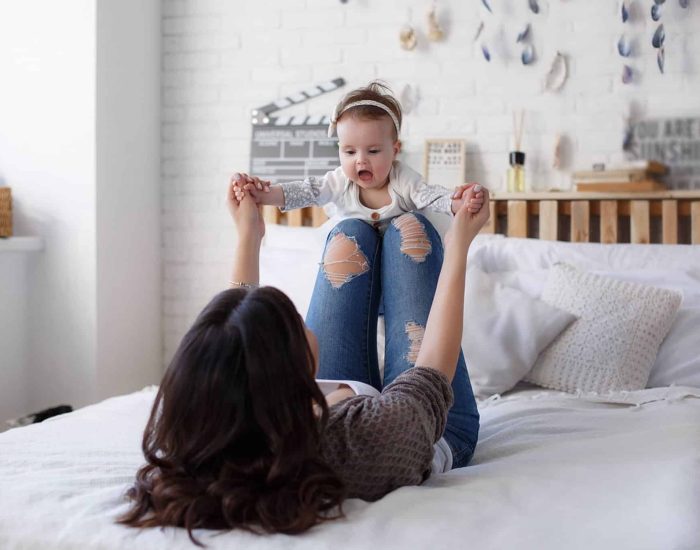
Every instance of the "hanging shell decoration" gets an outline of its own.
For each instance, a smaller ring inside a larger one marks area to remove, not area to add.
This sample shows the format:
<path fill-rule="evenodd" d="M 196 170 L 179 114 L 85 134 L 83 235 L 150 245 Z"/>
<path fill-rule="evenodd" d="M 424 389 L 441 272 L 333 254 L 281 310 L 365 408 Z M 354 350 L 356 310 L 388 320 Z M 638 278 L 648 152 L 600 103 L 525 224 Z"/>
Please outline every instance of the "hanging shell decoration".
<path fill-rule="evenodd" d="M 628 0 L 622 0 L 621 5 L 621 14 L 622 22 L 625 23 L 629 20 L 630 14 L 629 8 L 629 4 Z"/>
<path fill-rule="evenodd" d="M 656 22 L 657 20 L 658 22 L 661 17 L 661 6 L 657 4 L 653 4 L 651 7 L 651 16 L 652 20 Z"/>
<path fill-rule="evenodd" d="M 689 0 L 679 0 L 680 7 L 684 9 L 688 8 L 689 4 Z"/>
<path fill-rule="evenodd" d="M 652 43 L 653 47 L 658 49 L 663 47 L 665 39 L 664 25 L 660 24 L 656 30 L 652 38 Z"/>
<path fill-rule="evenodd" d="M 527 44 L 524 48 L 521 55 L 521 60 L 524 65 L 529 65 L 533 63 L 535 59 L 535 53 L 534 48 L 531 44 Z"/>
<path fill-rule="evenodd" d="M 568 70 L 566 58 L 561 52 L 557 52 L 553 59 L 549 70 L 545 77 L 543 86 L 546 91 L 555 92 L 559 91 L 562 88 L 568 77 Z"/>
<path fill-rule="evenodd" d="M 623 57 L 630 57 L 632 49 L 630 40 L 623 34 L 618 41 L 617 45 L 618 53 Z"/>
<path fill-rule="evenodd" d="M 443 30 L 440 26 L 437 20 L 435 4 L 433 6 L 427 15 L 427 24 L 428 30 L 427 35 L 429 40 L 433 42 L 438 42 L 444 39 L 445 34 Z"/>
<path fill-rule="evenodd" d="M 628 65 L 623 66 L 622 79 L 623 84 L 628 84 L 632 82 L 634 74 L 632 67 Z"/>
<path fill-rule="evenodd" d="M 534 14 L 538 14 L 540 10 L 538 0 L 528 0 L 528 4 L 530 9 Z"/>
<path fill-rule="evenodd" d="M 400 39 L 400 44 L 403 49 L 409 51 L 415 49 L 417 42 L 417 38 L 415 30 L 410 26 L 406 26 L 401 29 L 399 37 Z"/>

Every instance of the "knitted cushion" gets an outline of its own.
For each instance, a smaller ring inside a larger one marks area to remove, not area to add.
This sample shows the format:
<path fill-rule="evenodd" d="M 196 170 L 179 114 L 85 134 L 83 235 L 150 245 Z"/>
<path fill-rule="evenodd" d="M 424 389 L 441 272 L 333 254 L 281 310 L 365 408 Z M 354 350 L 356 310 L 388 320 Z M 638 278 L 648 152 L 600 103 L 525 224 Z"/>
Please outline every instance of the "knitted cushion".
<path fill-rule="evenodd" d="M 600 392 L 644 389 L 659 347 L 674 319 L 683 295 L 675 291 L 613 279 L 580 271 L 568 264 L 556 264 L 550 271 L 549 277 L 541 298 L 550 305 L 574 314 L 579 317 L 543 351 L 525 380 L 549 388 L 566 391 Z"/>

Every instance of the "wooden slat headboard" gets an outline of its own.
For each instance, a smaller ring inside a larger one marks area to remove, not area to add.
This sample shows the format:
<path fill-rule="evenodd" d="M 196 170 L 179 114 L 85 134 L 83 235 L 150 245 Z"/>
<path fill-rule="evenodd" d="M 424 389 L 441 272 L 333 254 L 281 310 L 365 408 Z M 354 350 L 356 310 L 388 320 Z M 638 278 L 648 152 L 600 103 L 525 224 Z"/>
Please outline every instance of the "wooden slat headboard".
<path fill-rule="evenodd" d="M 491 206 L 492 216 L 483 232 L 500 233 L 515 237 L 524 237 L 575 242 L 626 243 L 700 244 L 700 191 L 665 191 L 644 193 L 590 193 L 564 192 L 513 194 L 493 192 Z"/>
<path fill-rule="evenodd" d="M 700 244 L 700 191 L 663 191 L 643 193 L 594 193 L 560 192 L 538 193 L 507 193 L 493 192 L 491 198 L 491 217 L 482 233 L 499 233 L 514 237 L 524 237 L 575 242 L 693 244 Z M 276 207 L 265 207 L 264 211 L 266 222 L 296 226 L 320 226 L 327 218 L 322 209 L 316 207 L 281 213 Z"/>

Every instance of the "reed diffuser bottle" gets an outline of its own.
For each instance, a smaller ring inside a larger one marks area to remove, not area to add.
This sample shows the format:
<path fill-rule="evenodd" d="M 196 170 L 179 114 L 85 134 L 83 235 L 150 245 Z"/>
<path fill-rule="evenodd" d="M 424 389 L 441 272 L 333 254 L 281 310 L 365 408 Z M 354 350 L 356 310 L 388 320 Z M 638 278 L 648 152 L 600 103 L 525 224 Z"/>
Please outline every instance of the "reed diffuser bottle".
<path fill-rule="evenodd" d="M 506 183 L 507 191 L 511 193 L 516 193 L 525 192 L 526 188 L 525 175 L 525 154 L 521 149 L 521 142 L 523 126 L 524 112 L 520 111 L 519 115 L 513 114 L 513 141 L 514 145 L 513 150 L 509 154 L 509 167 L 507 171 Z"/>
<path fill-rule="evenodd" d="M 521 151 L 511 151 L 509 154 L 509 160 L 510 166 L 507 172 L 507 192 L 525 192 L 525 170 L 524 166 L 525 160 L 525 153 Z"/>

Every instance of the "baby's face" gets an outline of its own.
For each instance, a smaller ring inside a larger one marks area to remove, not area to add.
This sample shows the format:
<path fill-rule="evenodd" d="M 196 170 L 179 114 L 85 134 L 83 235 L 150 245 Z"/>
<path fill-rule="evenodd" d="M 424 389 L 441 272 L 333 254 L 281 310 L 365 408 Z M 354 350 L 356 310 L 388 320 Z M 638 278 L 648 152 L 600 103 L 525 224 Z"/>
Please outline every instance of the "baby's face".
<path fill-rule="evenodd" d="M 394 140 L 394 124 L 388 116 L 377 120 L 363 120 L 346 115 L 337 122 L 337 132 L 339 140 L 339 156 L 343 172 L 349 179 L 361 187 L 367 189 L 380 189 L 388 183 L 389 174 L 393 163 L 399 151 L 399 142 Z"/>

